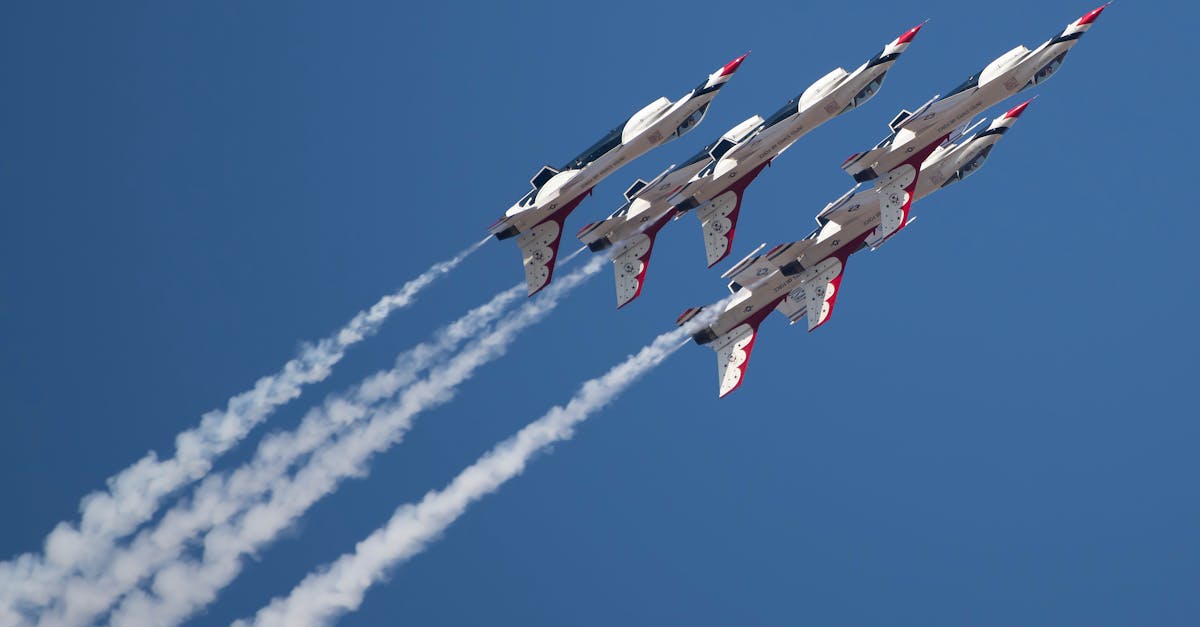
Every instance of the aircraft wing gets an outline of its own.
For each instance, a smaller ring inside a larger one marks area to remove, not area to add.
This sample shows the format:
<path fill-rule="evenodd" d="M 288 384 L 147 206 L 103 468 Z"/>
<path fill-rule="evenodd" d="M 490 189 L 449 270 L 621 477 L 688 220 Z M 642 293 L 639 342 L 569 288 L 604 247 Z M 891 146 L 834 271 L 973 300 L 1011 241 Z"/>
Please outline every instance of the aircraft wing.
<path fill-rule="evenodd" d="M 842 260 L 836 257 L 832 257 L 823 261 L 814 268 L 815 276 L 804 284 L 805 305 L 808 321 L 808 328 L 810 332 L 827 322 L 833 310 L 842 278 L 845 264 Z"/>
<path fill-rule="evenodd" d="M 534 226 L 518 236 L 517 243 L 522 253 L 529 297 L 533 295 L 548 285 L 552 279 L 565 220 L 590 192 L 589 190 L 566 203 Z"/>
<path fill-rule="evenodd" d="M 549 284 L 552 278 L 562 233 L 562 223 L 555 220 L 547 220 L 520 235 L 517 242 L 523 256 L 523 262 L 529 296 L 533 295 Z"/>
<path fill-rule="evenodd" d="M 823 261 L 812 270 L 813 276 L 800 286 L 795 288 L 784 297 L 774 309 L 784 316 L 793 324 L 807 317 L 810 332 L 828 321 L 836 301 L 844 269 L 844 260 L 834 257 Z"/>
<path fill-rule="evenodd" d="M 672 213 L 668 212 L 658 220 L 624 242 L 614 251 L 612 259 L 615 277 L 618 309 L 627 304 L 639 296 L 643 288 L 650 258 L 657 233 L 672 217 Z"/>
<path fill-rule="evenodd" d="M 712 267 L 730 254 L 744 189 L 730 189 L 712 199 L 697 215 L 701 222 L 708 267 Z"/>
<path fill-rule="evenodd" d="M 931 143 L 880 178 L 876 186 L 880 196 L 880 223 L 866 243 L 874 249 L 887 239 L 899 232 L 909 222 L 909 214 L 920 172 L 921 164 L 938 148 L 940 140 Z"/>
<path fill-rule="evenodd" d="M 720 337 L 711 345 L 717 354 L 719 373 L 719 396 L 722 398 L 740 386 L 744 378 L 746 368 L 754 343 L 758 324 L 743 323 Z"/>
<path fill-rule="evenodd" d="M 723 191 L 719 193 L 697 211 L 697 216 L 701 222 L 705 244 L 708 266 L 711 267 L 724 259 L 730 252 L 744 193 L 746 189 L 766 167 L 770 165 L 770 159 L 743 174 Z"/>

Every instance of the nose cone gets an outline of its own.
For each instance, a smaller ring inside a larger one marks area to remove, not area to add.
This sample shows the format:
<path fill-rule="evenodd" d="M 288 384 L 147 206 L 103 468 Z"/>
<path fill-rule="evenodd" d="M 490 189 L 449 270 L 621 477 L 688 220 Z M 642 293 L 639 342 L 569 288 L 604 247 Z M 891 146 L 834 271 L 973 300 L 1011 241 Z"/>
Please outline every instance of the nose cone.
<path fill-rule="evenodd" d="M 1095 21 L 1108 5 L 1109 3 L 1106 4 L 1094 9 L 1083 16 L 1077 21 L 1078 26 L 1088 25 Z"/>
<path fill-rule="evenodd" d="M 1009 119 L 1016 119 L 1022 114 L 1032 101 L 1031 99 L 1018 105 L 1005 113 L 1003 117 Z"/>
<path fill-rule="evenodd" d="M 749 53 L 749 52 L 727 63 L 720 71 L 719 76 L 723 77 L 732 75 L 740 66 Z"/>
<path fill-rule="evenodd" d="M 925 21 L 907 31 L 896 39 L 896 44 L 909 44 L 925 24 Z"/>

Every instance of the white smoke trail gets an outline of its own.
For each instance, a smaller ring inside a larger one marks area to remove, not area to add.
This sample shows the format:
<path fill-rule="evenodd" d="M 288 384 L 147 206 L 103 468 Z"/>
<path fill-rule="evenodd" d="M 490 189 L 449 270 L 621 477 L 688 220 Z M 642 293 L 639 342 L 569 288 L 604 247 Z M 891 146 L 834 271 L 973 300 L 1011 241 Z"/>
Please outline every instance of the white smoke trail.
<path fill-rule="evenodd" d="M 279 372 L 260 379 L 252 389 L 230 398 L 225 409 L 206 412 L 198 426 L 177 435 L 175 457 L 161 461 L 153 451 L 106 481 L 107 489 L 91 493 L 81 500 L 79 525 L 61 521 L 44 541 L 43 554 L 27 553 L 0 564 L 0 617 L 11 616 L 43 606 L 61 594 L 63 579 L 76 573 L 92 573 L 102 558 L 110 553 L 114 541 L 129 534 L 154 515 L 164 498 L 183 486 L 209 473 L 214 459 L 235 445 L 277 408 L 298 396 L 303 386 L 324 380 L 348 348 L 375 333 L 391 313 L 412 303 L 420 291 L 449 272 L 488 240 L 482 240 L 446 261 L 440 262 L 355 317 L 331 336 L 305 347 L 299 356 L 287 362 Z"/>
<path fill-rule="evenodd" d="M 344 478 L 364 475 L 370 458 L 402 440 L 417 414 L 453 399 L 459 385 L 471 377 L 480 367 L 502 356 L 521 331 L 545 317 L 567 293 L 603 267 L 608 258 L 598 256 L 584 267 L 558 280 L 540 295 L 497 323 L 491 331 L 475 340 L 447 362 L 431 371 L 425 378 L 407 387 L 396 401 L 374 411 L 367 420 L 316 450 L 294 475 L 270 480 L 269 498 L 252 506 L 243 514 L 213 528 L 204 538 L 202 560 L 179 560 L 159 568 L 151 583 L 149 593 L 138 590 L 128 595 L 110 617 L 111 625 L 176 625 L 215 599 L 217 593 L 238 575 L 245 556 L 263 548 L 302 516 L 312 504 L 335 490 Z M 224 499 L 237 498 L 225 493 L 204 507 L 223 507 Z"/>
<path fill-rule="evenodd" d="M 228 475 L 209 475 L 196 489 L 192 498 L 181 502 L 164 514 L 157 526 L 143 530 L 123 550 L 115 550 L 102 561 L 108 566 L 93 576 L 74 576 L 65 582 L 61 596 L 44 609 L 39 618 L 39 625 L 80 625 L 89 623 L 161 566 L 177 558 L 203 533 L 243 512 L 266 495 L 273 482 L 285 476 L 293 464 L 366 415 L 371 406 L 393 395 L 416 379 L 417 375 L 451 353 L 464 341 L 480 333 L 526 291 L 523 282 L 502 292 L 436 333 L 434 341 L 419 344 L 398 357 L 393 368 L 369 376 L 347 393 L 328 398 L 323 405 L 309 411 L 294 431 L 268 435 L 260 443 L 252 460 Z"/>
<path fill-rule="evenodd" d="M 705 319 L 661 335 L 641 350 L 599 377 L 585 382 L 565 406 L 556 406 L 513 436 L 501 442 L 454 478 L 444 490 L 428 492 L 419 503 L 400 506 L 387 524 L 356 545 L 354 552 L 345 554 L 331 564 L 305 577 L 286 598 L 276 598 L 252 619 L 235 622 L 235 627 L 300 627 L 328 625 L 341 615 L 359 608 L 367 588 L 382 579 L 390 568 L 422 551 L 464 513 L 470 504 L 497 490 L 502 484 L 520 474 L 533 456 L 552 444 L 572 437 L 575 426 L 609 403 L 638 378 L 688 342 L 683 339 L 710 319 Z"/>

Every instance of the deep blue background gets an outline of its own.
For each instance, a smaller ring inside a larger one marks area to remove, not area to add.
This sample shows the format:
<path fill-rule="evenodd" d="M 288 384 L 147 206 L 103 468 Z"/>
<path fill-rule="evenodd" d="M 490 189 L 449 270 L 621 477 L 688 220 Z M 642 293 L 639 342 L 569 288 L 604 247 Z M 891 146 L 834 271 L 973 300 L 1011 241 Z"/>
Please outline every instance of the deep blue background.
<path fill-rule="evenodd" d="M 1197 497 L 1197 212 L 1189 174 L 1194 168 L 1193 4 L 1121 2 L 1102 16 L 979 175 L 915 206 L 920 221 L 879 251 L 851 261 L 833 321 L 814 334 L 767 319 L 744 388 L 718 403 L 713 353 L 688 346 L 497 495 L 480 503 L 431 550 L 401 568 L 344 624 L 705 625 L 1195 625 L 1200 616 L 1200 501 Z M 610 176 L 570 219 L 568 232 L 613 210 L 630 179 L 652 176 L 753 113 L 767 114 L 838 64 L 851 70 L 911 25 L 932 17 L 872 103 L 805 136 L 750 188 L 731 262 L 757 245 L 806 235 L 814 214 L 851 185 L 838 163 L 881 138 L 892 115 L 947 90 L 1015 44 L 1037 45 L 1094 6 L 1089 2 L 653 3 L 597 3 L 9 3 L 0 8 L 0 289 L 0 558 L 36 549 L 57 520 L 76 520 L 78 499 L 151 448 L 168 455 L 175 434 L 291 357 L 300 341 L 323 336 L 402 282 L 481 237 L 543 163 L 560 163 L 656 96 L 676 97 L 742 51 L 754 50 L 697 131 Z M 582 288 L 502 360 L 465 386 L 458 401 L 422 418 L 408 440 L 311 512 L 301 527 L 259 557 L 196 624 L 223 624 L 252 612 L 384 522 L 395 506 L 445 482 L 480 453 L 666 328 L 684 307 L 716 301 L 725 291 L 716 271 L 705 271 L 698 227 L 690 217 L 660 235 L 645 295 L 618 314 L 608 271 Z M 511 242 L 491 243 L 350 355 L 330 379 L 274 417 L 269 429 L 288 428 L 308 405 L 374 371 L 444 321 L 520 279 L 519 256 Z M 258 434 L 225 463 L 245 458 Z"/>

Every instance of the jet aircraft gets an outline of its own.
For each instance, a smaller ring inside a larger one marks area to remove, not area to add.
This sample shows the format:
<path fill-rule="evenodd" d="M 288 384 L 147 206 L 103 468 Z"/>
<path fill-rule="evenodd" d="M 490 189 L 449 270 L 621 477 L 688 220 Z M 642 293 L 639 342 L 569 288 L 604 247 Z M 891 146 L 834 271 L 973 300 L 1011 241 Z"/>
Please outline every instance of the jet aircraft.
<path fill-rule="evenodd" d="M 1066 55 L 1108 5 L 1102 5 L 1072 22 L 1060 33 L 1031 51 L 1019 45 L 993 61 L 944 96 L 937 96 L 913 112 L 902 110 L 889 124 L 891 134 L 870 150 L 852 155 L 840 166 L 859 183 L 873 180 L 883 199 L 881 222 L 867 244 L 875 248 L 906 226 L 915 186 L 919 183 L 921 165 L 934 150 L 964 123 L 980 112 L 1020 91 L 1041 84 L 1060 68 Z"/>
<path fill-rule="evenodd" d="M 884 192 L 872 188 L 859 191 L 857 186 L 817 214 L 818 227 L 804 239 L 780 245 L 760 256 L 761 246 L 724 274 L 729 280 L 731 296 L 714 322 L 692 336 L 697 344 L 710 346 L 717 352 L 719 372 L 719 395 L 723 397 L 741 385 L 759 325 L 773 311 L 778 311 L 792 323 L 805 318 L 810 332 L 828 321 L 839 292 L 845 265 L 849 256 L 865 247 L 883 218 Z M 1027 101 L 994 120 L 983 132 L 959 138 L 935 148 L 921 165 L 921 178 L 914 190 L 914 198 L 919 199 L 970 176 L 982 166 L 996 144 L 1029 105 Z M 703 307 L 687 309 L 676 321 L 681 326 L 701 312 Z"/>
<path fill-rule="evenodd" d="M 770 162 L 808 132 L 831 119 L 860 106 L 877 93 L 890 69 L 923 25 L 917 25 L 884 46 L 880 52 L 850 73 L 839 67 L 818 80 L 765 120 L 757 115 L 742 122 L 679 166 L 672 166 L 650 182 L 637 179 L 625 193 L 627 202 L 607 219 L 584 226 L 576 236 L 594 252 L 617 246 L 611 254 L 614 266 L 618 309 L 641 294 L 656 234 L 670 221 L 697 207 L 702 226 L 709 267 L 728 256 L 744 190 Z"/>
<path fill-rule="evenodd" d="M 543 289 L 551 281 L 565 219 L 590 192 L 594 186 L 622 166 L 652 149 L 690 132 L 703 118 L 712 100 L 738 69 L 746 55 L 742 55 L 715 71 L 702 83 L 674 102 L 662 97 L 650 103 L 560 168 L 545 166 L 531 179 L 532 190 L 510 207 L 503 217 L 490 226 L 488 231 L 501 240 L 519 236 L 517 242 L 522 252 L 529 296 Z"/>

